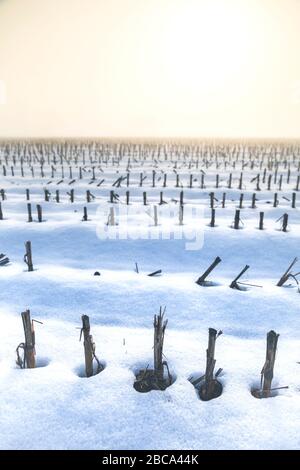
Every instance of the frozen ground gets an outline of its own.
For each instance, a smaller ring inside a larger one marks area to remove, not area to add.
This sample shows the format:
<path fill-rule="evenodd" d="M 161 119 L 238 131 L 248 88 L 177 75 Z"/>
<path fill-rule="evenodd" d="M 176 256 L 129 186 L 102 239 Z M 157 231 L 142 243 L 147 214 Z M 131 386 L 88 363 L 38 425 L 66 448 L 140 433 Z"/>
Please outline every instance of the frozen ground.
<path fill-rule="evenodd" d="M 255 184 L 248 184 L 242 211 L 243 229 L 237 231 L 230 228 L 240 191 L 223 188 L 215 189 L 217 199 L 227 190 L 228 202 L 225 209 L 217 207 L 215 228 L 209 227 L 208 193 L 214 184 L 204 190 L 184 188 L 186 207 L 185 227 L 180 228 L 177 220 L 169 221 L 166 211 L 158 216 L 161 227 L 153 227 L 153 220 L 146 214 L 142 222 L 152 236 L 165 225 L 178 234 L 188 226 L 204 237 L 202 249 L 187 252 L 185 240 L 102 240 L 96 233 L 105 221 L 103 211 L 109 210 L 107 200 L 113 177 L 100 190 L 89 186 L 87 180 L 75 184 L 75 203 L 71 205 L 65 193 L 71 189 L 67 182 L 59 185 L 62 196 L 61 204 L 43 201 L 44 178 L 1 177 L 0 188 L 6 189 L 7 199 L 1 203 L 5 219 L 0 221 L 0 252 L 6 253 L 11 261 L 10 265 L 0 268 L 1 295 L 0 300 L 0 448 L 6 449 L 300 449 L 300 401 L 299 294 L 296 286 L 276 288 L 277 281 L 292 259 L 299 254 L 300 217 L 298 208 L 293 209 L 282 196 L 291 197 L 291 189 L 285 186 L 280 194 L 280 205 L 276 209 L 266 202 L 273 200 L 273 192 L 260 191 L 258 209 L 248 209 Z M 133 389 L 134 371 L 152 362 L 153 317 L 165 305 L 168 324 L 165 340 L 165 354 L 176 382 L 164 392 L 155 391 L 141 395 Z M 204 371 L 208 327 L 224 330 L 216 345 L 217 368 L 222 367 L 223 394 L 216 400 L 201 402 L 187 377 Z M 257 400 L 250 393 L 251 386 L 258 384 L 265 357 L 266 334 L 271 328 L 280 333 L 275 371 L 274 386 L 290 386 L 271 399 Z M 34 370 L 19 370 L 15 364 L 15 348 L 24 339 L 20 313 L 30 307 L 32 317 L 44 323 L 35 325 L 38 367 Z M 82 314 L 89 314 L 98 356 L 106 365 L 103 372 L 89 379 L 80 377 L 84 363 L 83 346 L 78 340 Z M 36 202 L 42 203 L 45 222 L 27 224 L 25 188 L 30 188 L 33 208 Z M 245 264 L 251 265 L 246 277 L 251 284 L 261 285 L 242 292 L 227 287 Z M 223 260 L 209 278 L 217 284 L 211 287 L 200 287 L 194 282 L 218 254 Z M 25 240 L 31 240 L 35 272 L 27 273 L 23 260 Z M 290 216 L 290 231 L 283 234 L 275 222 L 286 211 Z M 143 188 L 134 187 L 130 187 L 132 203 L 140 207 Z M 188 211 L 188 206 L 204 207 L 200 217 L 192 219 Z M 147 189 L 149 202 L 158 201 L 160 188 Z M 257 230 L 259 210 L 265 211 L 265 231 Z M 179 189 L 163 188 L 166 199 L 178 198 Z M 86 204 L 83 197 L 87 188 L 98 196 L 94 202 Z M 88 206 L 89 222 L 81 222 L 83 204 Z M 110 230 L 124 232 L 125 221 L 121 215 L 118 226 Z M 163 276 L 150 278 L 145 274 L 162 268 Z M 129 222 L 133 234 L 137 228 L 133 216 Z M 124 199 L 126 187 L 115 191 Z M 135 262 L 139 264 L 140 274 L 134 271 Z M 52 191 L 56 187 L 54 182 L 47 186 Z M 101 277 L 92 276 L 97 269 Z"/>

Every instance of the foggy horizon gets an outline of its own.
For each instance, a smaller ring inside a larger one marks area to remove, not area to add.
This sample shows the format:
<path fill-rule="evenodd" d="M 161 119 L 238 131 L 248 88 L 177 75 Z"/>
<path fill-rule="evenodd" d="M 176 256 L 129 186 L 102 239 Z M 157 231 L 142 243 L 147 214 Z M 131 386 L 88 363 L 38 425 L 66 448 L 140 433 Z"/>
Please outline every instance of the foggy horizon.
<path fill-rule="evenodd" d="M 85 0 L 21 0 L 0 0 L 0 139 L 94 139 L 98 138 L 123 140 L 138 139 L 241 140 L 300 140 L 300 58 L 298 51 L 300 40 L 300 0 L 154 0 L 150 2 L 143 0 Z"/>

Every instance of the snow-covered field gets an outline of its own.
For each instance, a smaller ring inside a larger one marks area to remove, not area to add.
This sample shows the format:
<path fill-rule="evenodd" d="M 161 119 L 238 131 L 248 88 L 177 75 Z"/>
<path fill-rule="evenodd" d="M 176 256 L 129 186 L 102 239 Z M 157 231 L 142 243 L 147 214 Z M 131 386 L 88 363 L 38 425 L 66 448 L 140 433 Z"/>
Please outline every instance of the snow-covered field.
<path fill-rule="evenodd" d="M 300 320 L 299 309 L 300 295 L 295 283 L 279 288 L 276 283 L 294 257 L 299 256 L 300 226 L 300 194 L 295 209 L 291 209 L 291 195 L 296 185 L 297 165 L 291 165 L 290 185 L 286 183 L 287 169 L 281 164 L 278 173 L 283 175 L 282 191 L 278 191 L 279 203 L 277 208 L 272 207 L 274 191 L 278 189 L 278 182 L 268 191 L 262 182 L 256 209 L 249 208 L 256 183 L 250 180 L 263 171 L 256 166 L 251 170 L 244 168 L 244 190 L 237 190 L 241 164 L 234 168 L 232 190 L 227 190 L 228 168 L 204 167 L 206 188 L 199 189 L 201 168 L 179 168 L 182 188 L 175 188 L 174 163 L 164 159 L 156 167 L 157 173 L 163 169 L 168 172 L 167 186 L 162 188 L 162 179 L 152 188 L 153 160 L 131 167 L 130 187 L 113 188 L 112 183 L 121 175 L 126 175 L 126 166 L 85 164 L 84 178 L 78 181 L 78 164 L 73 163 L 72 186 L 68 171 L 69 165 L 65 162 L 65 176 L 61 184 L 60 165 L 55 165 L 58 171 L 52 178 L 50 166 L 45 165 L 45 177 L 39 175 L 39 166 L 36 162 L 34 179 L 27 166 L 22 178 L 18 164 L 13 177 L 7 165 L 7 176 L 0 176 L 0 189 L 5 189 L 6 199 L 1 201 L 4 220 L 0 220 L 0 252 L 10 257 L 10 265 L 0 267 L 0 408 L 0 448 L 8 449 L 300 449 Z M 140 394 L 133 389 L 135 371 L 152 363 L 153 315 L 158 313 L 160 306 L 166 306 L 167 325 L 164 352 L 175 381 L 167 390 Z M 221 397 L 202 403 L 188 377 L 204 372 L 209 326 L 224 331 L 216 345 L 217 367 L 224 368 L 220 378 L 224 388 Z M 280 333 L 273 386 L 290 386 L 272 398 L 259 400 L 251 396 L 250 389 L 259 384 L 261 370 L 265 360 L 266 334 L 272 329 Z M 24 340 L 20 313 L 28 308 L 33 318 L 44 323 L 35 325 L 37 369 L 20 370 L 15 363 L 17 345 Z M 82 378 L 84 365 L 83 345 L 79 341 L 82 314 L 89 315 L 98 358 L 106 365 L 104 371 L 91 378 Z M 121 239 L 105 239 L 102 235 L 111 205 L 108 201 L 111 188 L 120 196 L 121 204 L 114 204 L 118 225 L 110 227 L 110 234 L 119 233 Z M 217 255 L 223 260 L 209 277 L 216 285 L 201 288 L 195 282 Z M 230 289 L 229 284 L 247 263 L 251 267 L 242 280 L 261 287 L 250 286 L 244 291 Z M 127 229 L 124 211 L 125 191 L 130 189 L 130 203 L 141 212 L 128 218 L 129 238 L 124 238 Z M 241 217 L 244 224 L 239 231 L 231 227 L 241 191 L 245 195 Z M 32 241 L 34 272 L 28 272 L 23 261 L 24 242 Z M 210 227 L 209 191 L 216 192 L 216 227 Z M 184 226 L 179 226 L 177 217 L 179 192 L 184 189 Z M 153 225 L 153 204 L 158 203 L 160 190 L 169 204 L 158 207 L 158 227 Z M 188 237 L 196 236 L 202 242 L 199 250 L 187 250 L 185 235 L 188 228 Z M 26 187 L 30 190 L 34 221 L 28 224 L 25 192 Z M 289 215 L 289 232 L 283 233 L 277 220 L 286 211 Z M 265 231 L 257 230 L 259 211 L 265 211 Z M 36 203 L 42 204 L 44 222 L 36 222 Z M 90 203 L 86 203 L 85 190 L 89 190 L 97 197 Z M 142 191 L 147 191 L 149 206 L 142 206 Z M 142 227 L 147 235 L 145 239 L 133 239 Z M 87 206 L 89 221 L 82 222 L 83 206 Z M 139 174 L 144 171 L 148 177 L 139 188 Z M 73 187 L 75 191 L 75 202 L 71 203 L 67 194 Z M 226 208 L 221 209 L 222 192 L 227 192 Z M 191 188 L 187 188 L 191 172 L 197 180 Z M 214 188 L 216 172 L 220 173 L 220 188 Z M 150 277 L 146 274 L 162 269 L 162 276 Z M 44 188 L 51 192 L 50 201 L 44 202 Z M 60 204 L 54 201 L 55 189 L 60 189 Z M 98 170 L 94 181 L 90 178 L 93 165 Z M 169 207 L 173 209 L 176 218 L 169 218 Z M 163 241 L 156 235 L 164 228 Z M 123 211 L 118 218 L 117 205 L 122 206 Z M 193 216 L 191 207 L 198 209 Z M 136 261 L 140 272 L 135 272 Z M 98 270 L 102 276 L 93 276 Z"/>

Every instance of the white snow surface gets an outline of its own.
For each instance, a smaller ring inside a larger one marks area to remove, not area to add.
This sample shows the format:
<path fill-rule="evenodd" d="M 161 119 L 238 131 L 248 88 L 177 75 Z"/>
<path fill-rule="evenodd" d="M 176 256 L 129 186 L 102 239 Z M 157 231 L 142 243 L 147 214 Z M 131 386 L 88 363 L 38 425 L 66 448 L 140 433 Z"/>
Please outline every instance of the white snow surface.
<path fill-rule="evenodd" d="M 204 245 L 199 251 L 186 251 L 184 240 L 102 240 L 97 237 L 97 208 L 101 205 L 106 208 L 110 185 L 97 189 L 89 186 L 85 180 L 75 184 L 75 203 L 71 205 L 65 193 L 71 189 L 66 180 L 59 188 L 63 196 L 60 204 L 42 201 L 46 178 L 1 177 L 0 186 L 6 190 L 7 200 L 1 202 L 5 220 L 0 221 L 0 251 L 10 256 L 10 264 L 0 268 L 0 449 L 300 449 L 300 322 L 299 307 L 300 295 L 295 285 L 279 288 L 276 283 L 294 257 L 299 255 L 299 208 L 293 209 L 282 196 L 290 197 L 292 191 L 285 187 L 279 195 L 281 204 L 275 209 L 271 204 L 273 192 L 260 191 L 258 209 L 249 209 L 254 183 L 244 191 L 243 228 L 237 231 L 230 228 L 240 192 L 224 188 L 215 189 L 216 197 L 220 199 L 224 190 L 230 198 L 225 209 L 217 208 L 215 229 L 209 226 L 208 186 L 205 190 L 184 188 L 186 203 L 205 205 L 205 223 L 199 221 L 199 231 L 204 231 Z M 158 313 L 160 306 L 166 306 L 167 328 L 165 338 L 164 352 L 175 381 L 167 390 L 141 394 L 133 389 L 134 372 L 152 363 L 153 315 Z M 223 331 L 216 344 L 217 367 L 224 368 L 220 378 L 224 388 L 220 398 L 202 403 L 188 377 L 204 372 L 209 326 Z M 273 386 L 290 386 L 272 398 L 259 400 L 250 395 L 251 387 L 259 385 L 261 370 L 265 360 L 266 333 L 272 329 L 280 333 Z M 37 369 L 21 371 L 15 364 L 17 345 L 24 340 L 20 313 L 29 307 L 32 317 L 44 324 L 35 324 Z M 82 377 L 84 362 L 83 344 L 79 340 L 82 313 L 89 315 L 98 358 L 106 365 L 104 371 L 89 379 Z M 45 222 L 27 223 L 25 188 L 30 188 L 35 220 L 35 202 L 41 202 Z M 245 277 L 248 282 L 263 287 L 250 287 L 245 291 L 232 290 L 227 286 L 247 263 L 251 266 Z M 194 282 L 218 254 L 223 260 L 209 277 L 216 285 L 202 288 Z M 32 240 L 34 272 L 27 272 L 23 260 L 25 240 Z M 275 222 L 286 210 L 290 216 L 289 232 L 283 234 Z M 88 205 L 83 199 L 86 188 L 98 194 L 96 200 Z M 144 188 L 131 188 L 132 202 L 138 204 Z M 265 210 L 265 231 L 257 230 L 259 210 Z M 162 189 L 166 198 L 178 197 L 179 189 L 168 187 Z M 150 202 L 158 199 L 160 189 L 146 187 Z M 87 205 L 90 221 L 81 222 L 83 205 Z M 162 268 L 162 276 L 149 278 L 146 274 Z M 157 230 L 148 219 L 149 229 L 153 234 Z M 126 187 L 117 191 L 124 200 Z M 197 225 L 198 221 L 185 219 L 184 223 Z M 139 264 L 140 274 L 134 271 L 135 262 Z M 173 230 L 179 230 L 176 220 Z M 102 276 L 93 276 L 98 270 Z"/>

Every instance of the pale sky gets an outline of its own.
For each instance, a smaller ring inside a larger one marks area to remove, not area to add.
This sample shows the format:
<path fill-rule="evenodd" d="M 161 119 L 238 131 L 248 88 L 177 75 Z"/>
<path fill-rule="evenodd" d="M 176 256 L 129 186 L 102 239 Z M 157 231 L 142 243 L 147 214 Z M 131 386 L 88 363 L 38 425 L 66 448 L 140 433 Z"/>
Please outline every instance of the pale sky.
<path fill-rule="evenodd" d="M 249 137 L 300 138 L 300 0 L 0 0 L 0 137 L 78 137 L 82 136 L 109 137 Z"/>

